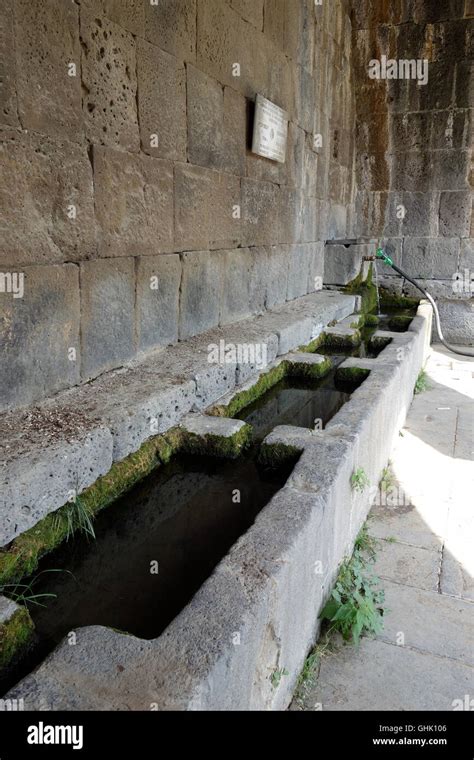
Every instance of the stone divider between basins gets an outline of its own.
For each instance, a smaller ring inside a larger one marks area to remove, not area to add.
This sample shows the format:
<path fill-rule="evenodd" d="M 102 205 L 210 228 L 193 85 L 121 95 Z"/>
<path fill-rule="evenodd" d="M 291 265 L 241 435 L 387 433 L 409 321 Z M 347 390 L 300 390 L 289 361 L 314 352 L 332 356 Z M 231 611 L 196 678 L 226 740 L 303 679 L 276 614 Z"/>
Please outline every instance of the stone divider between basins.
<path fill-rule="evenodd" d="M 253 526 L 239 539 L 191 601 L 156 640 L 146 641 L 96 625 L 78 630 L 75 647 L 64 641 L 38 669 L 9 691 L 8 698 L 24 699 L 25 709 L 148 710 L 275 710 L 287 708 L 306 655 L 318 635 L 318 614 L 334 582 L 340 562 L 351 551 L 353 542 L 370 509 L 370 492 L 356 493 L 351 489 L 350 478 L 355 468 L 363 465 L 372 483 L 376 484 L 410 404 L 416 377 L 425 360 L 432 312 L 423 304 L 406 334 L 390 334 L 392 341 L 375 360 L 351 359 L 347 362 L 371 369 L 368 378 L 322 432 L 289 427 L 276 428 L 264 442 L 264 446 L 291 446 L 302 453 L 285 486 L 277 493 L 258 516 Z M 322 563 L 323 575 L 314 571 Z"/>

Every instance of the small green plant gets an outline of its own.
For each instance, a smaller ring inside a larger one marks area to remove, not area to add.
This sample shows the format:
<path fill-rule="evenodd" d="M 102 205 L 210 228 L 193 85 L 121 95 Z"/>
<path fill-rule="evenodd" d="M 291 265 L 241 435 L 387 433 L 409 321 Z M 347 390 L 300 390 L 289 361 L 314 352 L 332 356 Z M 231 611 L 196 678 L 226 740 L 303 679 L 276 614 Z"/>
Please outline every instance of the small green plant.
<path fill-rule="evenodd" d="M 354 551 L 362 555 L 367 555 L 368 560 L 371 562 L 375 560 L 377 545 L 378 547 L 378 542 L 376 538 L 369 533 L 367 524 L 364 524 L 359 533 L 356 539 L 354 547 Z"/>
<path fill-rule="evenodd" d="M 351 640 L 357 645 L 363 633 L 374 635 L 380 632 L 383 626 L 383 615 L 384 591 L 380 587 L 380 582 L 370 569 L 375 557 L 375 543 L 364 528 L 357 539 L 352 557 L 344 562 L 341 566 L 335 586 L 329 599 L 322 611 L 320 617 L 331 622 L 329 633 L 335 630 L 340 632 L 346 641 Z"/>
<path fill-rule="evenodd" d="M 297 684 L 296 695 L 296 700 L 302 699 L 307 688 L 312 686 L 315 682 L 318 674 L 320 661 L 328 652 L 332 650 L 332 642 L 327 631 L 317 644 L 311 651 L 307 657 L 298 678 Z"/>
<path fill-rule="evenodd" d="M 54 530 L 59 529 L 59 522 L 62 518 L 66 520 L 66 540 L 70 539 L 77 530 L 95 539 L 95 533 L 91 516 L 89 511 L 85 503 L 80 496 L 76 496 L 74 500 L 69 502 L 65 507 L 62 515 L 55 516 L 55 522 L 53 526 Z"/>
<path fill-rule="evenodd" d="M 395 483 L 395 478 L 389 463 L 389 465 L 383 469 L 381 478 L 379 483 L 379 487 L 381 491 L 386 493 L 391 490 Z"/>
<path fill-rule="evenodd" d="M 351 476 L 351 488 L 360 492 L 363 492 L 370 484 L 369 479 L 363 468 L 358 468 L 354 470 Z"/>
<path fill-rule="evenodd" d="M 0 594 L 4 594 L 9 598 L 19 604 L 23 604 L 24 606 L 33 605 L 45 607 L 45 600 L 56 598 L 58 596 L 53 593 L 36 593 L 34 588 L 41 576 L 46 573 L 61 572 L 70 572 L 57 569 L 51 569 L 43 571 L 35 576 L 32 580 L 27 583 L 17 583 L 7 584 L 0 586 Z"/>
<path fill-rule="evenodd" d="M 281 668 L 273 671 L 270 677 L 270 680 L 273 688 L 276 689 L 279 687 L 282 677 L 290 674 L 285 668 Z"/>
<path fill-rule="evenodd" d="M 429 389 L 428 377 L 426 372 L 423 368 L 419 374 L 415 384 L 414 393 L 416 395 L 421 393 Z"/>

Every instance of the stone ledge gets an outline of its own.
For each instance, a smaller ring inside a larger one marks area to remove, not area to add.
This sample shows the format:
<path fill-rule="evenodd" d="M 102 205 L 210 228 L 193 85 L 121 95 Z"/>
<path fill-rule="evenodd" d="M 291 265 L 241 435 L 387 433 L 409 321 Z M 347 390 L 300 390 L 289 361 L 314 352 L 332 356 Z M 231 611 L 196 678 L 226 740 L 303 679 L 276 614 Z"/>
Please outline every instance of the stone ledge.
<path fill-rule="evenodd" d="M 77 495 L 109 471 L 112 465 L 138 450 L 147 440 L 172 428 L 190 411 L 204 409 L 251 376 L 256 376 L 277 357 L 317 336 L 328 322 L 353 313 L 356 297 L 332 292 L 320 291 L 280 306 L 262 316 L 219 328 L 133 362 L 123 369 L 107 373 L 89 383 L 62 392 L 33 408 L 0 414 L 0 437 L 3 460 L 0 470 L 0 546 L 4 546 L 44 517 L 64 505 L 73 495 Z M 210 350 L 219 349 L 221 340 L 224 345 L 265 345 L 265 362 L 250 361 L 248 356 L 227 360 L 218 355 L 215 363 L 210 361 Z M 47 420 L 54 433 L 45 437 L 44 431 Z M 36 431 L 28 419 L 37 419 Z"/>

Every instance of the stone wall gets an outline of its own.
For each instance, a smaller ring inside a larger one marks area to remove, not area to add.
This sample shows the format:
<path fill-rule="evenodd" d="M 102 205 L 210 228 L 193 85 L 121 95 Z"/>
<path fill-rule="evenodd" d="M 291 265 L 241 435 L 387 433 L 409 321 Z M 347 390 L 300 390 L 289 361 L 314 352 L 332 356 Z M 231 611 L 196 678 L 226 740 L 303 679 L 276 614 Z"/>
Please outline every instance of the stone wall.
<path fill-rule="evenodd" d="M 447 339 L 471 345 L 474 338 L 474 314 L 471 289 L 474 275 L 474 217 L 472 210 L 473 165 L 472 160 L 474 90 L 473 0 L 355 0 L 353 4 L 354 62 L 357 109 L 357 235 L 380 239 L 395 262 L 411 276 L 421 281 L 433 295 L 439 298 L 441 317 Z M 428 60 L 428 82 L 420 85 L 417 79 L 370 79 L 369 62 L 384 55 L 390 60 Z M 400 288 L 400 279 L 385 278 L 385 283 Z M 388 267 L 379 264 L 379 272 L 390 275 Z M 453 277 L 457 277 L 457 283 L 453 289 Z"/>
<path fill-rule="evenodd" d="M 0 95 L 2 243 L 0 251 L 0 410 L 27 404 L 123 365 L 140 353 L 242 318 L 314 290 L 323 272 L 323 240 L 347 235 L 354 221 L 354 113 L 351 62 L 351 26 L 345 1 L 317 6 L 312 0 L 94 0 L 3 0 L 0 10 Z M 289 119 L 287 161 L 282 165 L 256 156 L 249 151 L 255 96 L 259 92 L 288 111 Z"/>

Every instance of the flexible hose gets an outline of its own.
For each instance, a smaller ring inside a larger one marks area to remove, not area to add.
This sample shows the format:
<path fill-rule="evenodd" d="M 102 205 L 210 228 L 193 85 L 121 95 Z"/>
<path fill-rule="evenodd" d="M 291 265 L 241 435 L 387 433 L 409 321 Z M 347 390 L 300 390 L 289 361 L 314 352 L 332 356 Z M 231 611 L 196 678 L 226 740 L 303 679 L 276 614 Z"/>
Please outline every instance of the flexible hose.
<path fill-rule="evenodd" d="M 402 270 L 394 264 L 392 260 L 379 249 L 377 252 L 377 258 L 381 258 L 401 276 L 407 280 L 425 296 L 432 306 L 434 312 L 436 327 L 440 341 L 449 351 L 458 355 L 474 358 L 474 353 L 461 350 L 450 345 L 444 338 L 442 331 L 439 313 L 437 306 L 432 296 L 422 287 Z"/>

